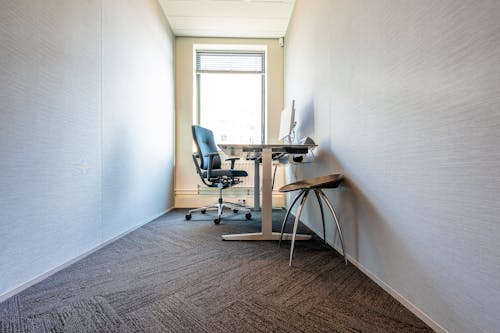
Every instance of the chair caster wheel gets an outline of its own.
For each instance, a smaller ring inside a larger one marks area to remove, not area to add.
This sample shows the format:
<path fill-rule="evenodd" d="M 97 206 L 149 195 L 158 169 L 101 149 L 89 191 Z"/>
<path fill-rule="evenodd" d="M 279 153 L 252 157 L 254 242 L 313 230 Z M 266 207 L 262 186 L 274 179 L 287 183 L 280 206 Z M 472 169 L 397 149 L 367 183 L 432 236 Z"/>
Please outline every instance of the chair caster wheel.
<path fill-rule="evenodd" d="M 206 210 L 201 210 L 201 212 L 200 210 L 201 214 L 205 214 L 206 212 Z"/>
<path fill-rule="evenodd" d="M 219 223 L 220 225 L 221 219 L 219 218 L 217 218 L 213 220 L 214 224 L 218 225 Z"/>
<path fill-rule="evenodd" d="M 185 219 L 187 220 L 191 220 L 191 216 L 192 218 L 191 214 L 187 214 L 186 216 L 185 214 Z"/>
<path fill-rule="evenodd" d="M 234 214 L 238 213 L 238 209 L 233 209 L 233 213 L 236 213 Z"/>
<path fill-rule="evenodd" d="M 251 217 L 251 213 L 246 213 L 245 216 L 246 219 L 249 220 L 250 220 L 252 216 Z"/>

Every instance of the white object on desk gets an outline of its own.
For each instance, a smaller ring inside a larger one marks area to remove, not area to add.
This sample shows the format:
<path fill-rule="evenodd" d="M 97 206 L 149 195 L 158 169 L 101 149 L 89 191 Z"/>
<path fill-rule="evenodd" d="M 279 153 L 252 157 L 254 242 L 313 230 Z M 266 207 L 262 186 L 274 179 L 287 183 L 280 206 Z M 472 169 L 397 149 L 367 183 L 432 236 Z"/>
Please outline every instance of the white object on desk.
<path fill-rule="evenodd" d="M 295 100 L 293 100 L 291 107 L 287 107 L 281 112 L 280 119 L 280 130 L 279 134 L 278 139 L 286 143 L 290 143 L 294 141 L 294 129 L 296 124 L 295 119 Z"/>
<path fill-rule="evenodd" d="M 225 240 L 279 240 L 280 236 L 280 232 L 272 232 L 272 152 L 281 152 L 293 154 L 296 153 L 305 153 L 318 145 L 312 144 L 307 144 L 303 145 L 295 144 L 218 144 L 219 148 L 223 150 L 226 155 L 239 156 L 249 152 L 262 153 L 262 228 L 260 233 L 250 233 L 226 235 L 221 236 Z M 254 199 L 259 191 L 259 178 L 257 173 L 254 178 L 255 179 L 254 188 Z M 296 240 L 306 240 L 312 237 L 309 235 L 296 235 Z M 258 174 L 258 160 L 256 160 L 256 171 Z M 291 234 L 285 234 L 285 239 L 289 239 Z M 257 196 L 256 200 L 260 200 Z"/>

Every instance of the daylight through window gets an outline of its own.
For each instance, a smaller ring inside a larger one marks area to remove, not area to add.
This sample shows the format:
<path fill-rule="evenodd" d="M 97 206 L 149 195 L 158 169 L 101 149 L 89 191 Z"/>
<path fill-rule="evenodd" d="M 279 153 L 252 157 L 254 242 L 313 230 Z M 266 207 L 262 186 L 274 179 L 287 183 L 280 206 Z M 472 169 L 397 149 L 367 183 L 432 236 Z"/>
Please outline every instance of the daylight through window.
<path fill-rule="evenodd" d="M 265 58 L 264 51 L 207 51 L 197 50 L 196 55 L 196 73 L 198 122 L 202 126 L 210 129 L 214 132 L 216 143 L 264 143 L 264 132 Z"/>

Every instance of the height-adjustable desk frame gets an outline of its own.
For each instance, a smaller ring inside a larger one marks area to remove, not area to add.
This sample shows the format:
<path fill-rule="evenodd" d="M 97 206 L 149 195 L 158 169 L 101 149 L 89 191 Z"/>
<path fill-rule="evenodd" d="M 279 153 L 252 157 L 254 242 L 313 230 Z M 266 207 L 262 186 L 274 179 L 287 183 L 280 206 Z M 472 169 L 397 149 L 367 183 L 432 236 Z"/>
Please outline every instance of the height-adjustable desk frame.
<path fill-rule="evenodd" d="M 262 229 L 260 233 L 252 233 L 225 235 L 221 236 L 225 240 L 280 240 L 280 232 L 272 232 L 272 153 L 306 154 L 310 150 L 318 146 L 314 144 L 221 144 L 217 146 L 228 156 L 240 156 L 247 153 L 252 153 L 261 154 L 262 158 Z M 255 166 L 254 189 L 254 204 L 258 210 L 260 199 L 260 184 L 258 159 L 255 159 Z M 312 237 L 309 235 L 296 235 L 296 240 L 306 240 Z M 284 235 L 285 240 L 290 237 L 289 233 Z"/>

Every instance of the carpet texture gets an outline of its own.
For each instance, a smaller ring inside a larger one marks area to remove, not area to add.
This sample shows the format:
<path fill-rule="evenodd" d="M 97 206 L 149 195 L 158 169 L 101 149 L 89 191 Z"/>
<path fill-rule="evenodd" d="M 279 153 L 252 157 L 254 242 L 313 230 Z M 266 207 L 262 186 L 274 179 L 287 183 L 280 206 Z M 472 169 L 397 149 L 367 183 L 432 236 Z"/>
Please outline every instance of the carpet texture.
<path fill-rule="evenodd" d="M 210 216 L 193 214 L 193 221 L 184 221 L 185 210 L 176 210 L 144 226 L 0 304 L 0 332 L 254 332 L 432 332 L 432 330 L 351 264 L 345 265 L 341 256 L 331 248 L 324 248 L 318 239 L 296 243 L 293 267 L 288 266 L 289 244 L 278 250 L 277 242 L 234 242 L 221 240 L 220 234 L 260 231 L 259 215 L 255 213 L 253 221 L 245 221 L 241 215 L 228 216 L 220 225 L 214 225 Z M 273 211 L 274 230 L 278 230 L 284 211 Z"/>

